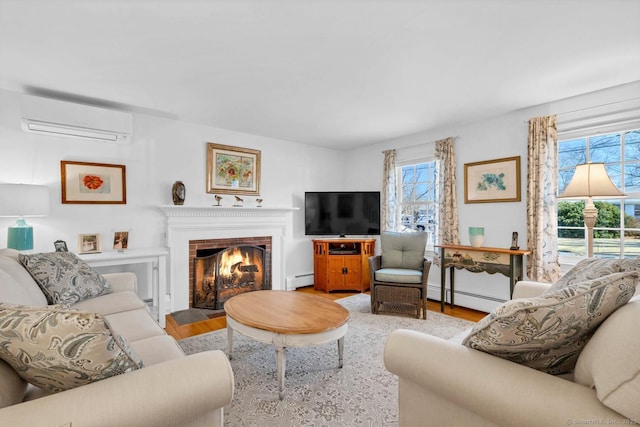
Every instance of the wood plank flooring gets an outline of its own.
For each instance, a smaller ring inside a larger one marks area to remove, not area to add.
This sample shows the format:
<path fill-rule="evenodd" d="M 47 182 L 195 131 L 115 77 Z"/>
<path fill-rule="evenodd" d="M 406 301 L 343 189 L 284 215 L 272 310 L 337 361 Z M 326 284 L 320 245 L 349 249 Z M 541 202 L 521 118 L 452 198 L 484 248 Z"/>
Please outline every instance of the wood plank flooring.
<path fill-rule="evenodd" d="M 171 315 L 166 315 L 166 332 L 177 340 L 183 339 L 188 337 L 226 328 L 226 318 L 222 316 L 215 318 L 183 325 L 179 325 Z M 477 322 L 487 314 L 483 312 L 457 306 L 453 309 L 445 305 L 445 314 L 462 319 Z M 295 291 L 309 293 L 330 299 L 335 300 L 357 294 L 357 292 L 336 291 L 329 293 L 314 290 L 312 285 L 307 287 L 299 288 Z M 427 306 L 428 310 L 440 312 L 440 302 L 429 300 Z"/>

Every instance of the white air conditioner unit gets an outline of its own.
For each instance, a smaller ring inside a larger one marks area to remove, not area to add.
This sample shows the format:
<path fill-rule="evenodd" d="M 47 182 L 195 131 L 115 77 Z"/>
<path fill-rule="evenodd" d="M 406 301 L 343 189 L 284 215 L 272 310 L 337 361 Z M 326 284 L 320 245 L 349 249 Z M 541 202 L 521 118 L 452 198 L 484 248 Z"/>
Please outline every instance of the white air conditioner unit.
<path fill-rule="evenodd" d="M 22 100 L 22 129 L 26 132 L 31 132 L 50 135 L 80 138 L 121 144 L 130 142 L 132 127 L 132 117 L 131 113 L 40 97 L 25 95 Z"/>

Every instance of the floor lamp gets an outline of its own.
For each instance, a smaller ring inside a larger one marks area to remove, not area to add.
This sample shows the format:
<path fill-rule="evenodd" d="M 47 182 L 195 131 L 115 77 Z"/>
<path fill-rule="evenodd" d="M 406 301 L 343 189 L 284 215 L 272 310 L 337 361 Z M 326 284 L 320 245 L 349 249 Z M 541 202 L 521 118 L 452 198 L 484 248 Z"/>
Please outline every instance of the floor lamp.
<path fill-rule="evenodd" d="M 47 186 L 38 185 L 16 184 L 0 184 L 0 217 L 17 217 L 18 219 L 15 225 L 8 228 L 7 243 L 8 248 L 20 250 L 29 250 L 33 249 L 33 229 L 24 219 L 24 217 L 30 217 L 47 216 L 49 212 L 49 192 Z"/>
<path fill-rule="evenodd" d="M 587 200 L 583 213 L 585 225 L 587 228 L 588 258 L 593 256 L 593 229 L 597 220 L 598 211 L 593 202 L 594 197 L 600 199 L 626 197 L 613 183 L 606 171 L 604 163 L 584 163 L 576 166 L 576 170 L 570 182 L 559 197 L 561 199 L 585 199 Z"/>

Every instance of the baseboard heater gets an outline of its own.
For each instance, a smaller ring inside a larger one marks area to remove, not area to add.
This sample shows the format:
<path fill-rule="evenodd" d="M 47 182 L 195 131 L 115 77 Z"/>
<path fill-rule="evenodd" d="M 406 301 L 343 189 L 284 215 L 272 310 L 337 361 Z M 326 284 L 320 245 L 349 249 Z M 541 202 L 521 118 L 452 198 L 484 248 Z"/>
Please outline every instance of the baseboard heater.
<path fill-rule="evenodd" d="M 295 289 L 299 287 L 308 286 L 314 284 L 314 273 L 303 273 L 297 275 L 286 277 L 286 289 Z"/>

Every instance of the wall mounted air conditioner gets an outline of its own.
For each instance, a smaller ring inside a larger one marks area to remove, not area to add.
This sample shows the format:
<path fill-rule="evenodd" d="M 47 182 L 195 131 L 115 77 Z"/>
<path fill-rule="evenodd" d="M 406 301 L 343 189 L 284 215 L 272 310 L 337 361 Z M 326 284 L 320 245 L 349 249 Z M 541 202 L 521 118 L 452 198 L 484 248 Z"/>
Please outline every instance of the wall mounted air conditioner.
<path fill-rule="evenodd" d="M 132 113 L 120 111 L 40 97 L 25 95 L 22 100 L 22 115 L 21 122 L 23 131 L 56 136 L 73 137 L 120 144 L 129 142 L 132 129 Z"/>

